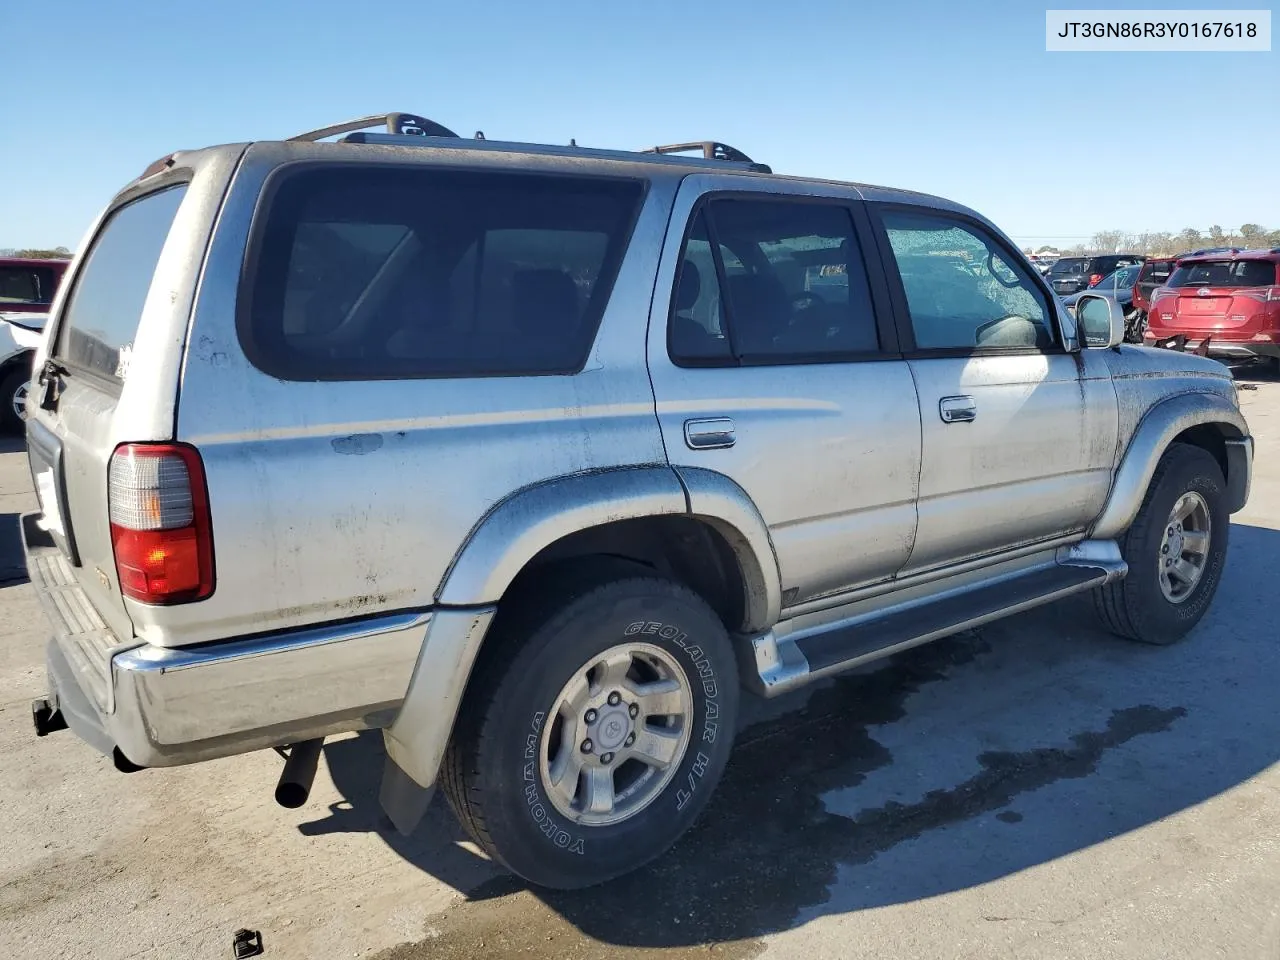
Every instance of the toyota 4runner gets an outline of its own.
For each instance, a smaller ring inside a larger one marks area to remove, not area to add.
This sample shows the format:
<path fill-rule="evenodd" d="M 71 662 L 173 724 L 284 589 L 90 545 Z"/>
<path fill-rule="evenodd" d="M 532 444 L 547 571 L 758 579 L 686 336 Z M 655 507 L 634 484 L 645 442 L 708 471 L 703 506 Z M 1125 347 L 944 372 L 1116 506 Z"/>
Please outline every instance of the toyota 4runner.
<path fill-rule="evenodd" d="M 366 133 L 371 117 L 291 139 L 177 153 L 156 162 L 106 206 L 60 290 L 36 361 L 26 431 L 40 513 L 22 518 L 30 574 L 55 630 L 47 652 L 49 693 L 32 704 L 38 734 L 67 726 L 126 770 L 182 764 L 272 747 L 286 756 L 276 799 L 304 803 L 325 736 L 376 727 L 385 737 L 381 803 L 398 829 L 413 830 L 438 782 L 475 842 L 514 873 L 548 887 L 582 887 L 632 870 L 664 852 L 705 806 L 731 752 L 740 688 L 771 698 L 840 671 L 1069 594 L 1090 592 L 1103 622 L 1116 634 L 1157 645 L 1177 640 L 1202 618 L 1223 576 L 1230 517 L 1248 498 L 1253 445 L 1227 369 L 1211 359 L 1122 345 L 1123 317 L 1114 301 L 1088 293 L 1071 316 L 1009 238 L 979 214 L 943 199 L 895 189 L 780 176 L 721 143 L 628 152 L 463 139 L 426 119 L 392 114 L 388 133 Z"/>

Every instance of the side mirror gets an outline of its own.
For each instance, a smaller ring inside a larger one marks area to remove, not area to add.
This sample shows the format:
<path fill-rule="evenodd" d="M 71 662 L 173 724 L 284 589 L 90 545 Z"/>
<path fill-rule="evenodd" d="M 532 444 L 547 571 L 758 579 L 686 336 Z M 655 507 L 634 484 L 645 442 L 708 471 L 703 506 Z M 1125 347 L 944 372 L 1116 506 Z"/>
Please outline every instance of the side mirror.
<path fill-rule="evenodd" d="M 1125 321 L 1123 308 L 1115 299 L 1095 294 L 1083 294 L 1077 299 L 1075 313 L 1084 348 L 1097 349 L 1107 349 L 1118 346 L 1124 341 Z"/>

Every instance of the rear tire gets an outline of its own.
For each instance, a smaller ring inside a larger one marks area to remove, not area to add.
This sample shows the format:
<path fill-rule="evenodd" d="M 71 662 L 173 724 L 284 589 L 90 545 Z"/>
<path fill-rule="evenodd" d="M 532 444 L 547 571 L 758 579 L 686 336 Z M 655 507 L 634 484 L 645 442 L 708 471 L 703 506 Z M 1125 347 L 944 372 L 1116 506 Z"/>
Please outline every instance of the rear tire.
<path fill-rule="evenodd" d="M 1125 316 L 1125 341 L 1132 344 L 1140 344 L 1144 342 L 1143 335 L 1146 324 L 1146 314 L 1140 310 L 1135 310 Z"/>
<path fill-rule="evenodd" d="M 489 855 L 532 884 L 559 889 L 585 888 L 633 871 L 665 852 L 696 819 L 720 777 L 732 747 L 738 700 L 737 666 L 726 629 L 708 605 L 685 586 L 652 576 L 629 575 L 601 584 L 598 574 L 586 573 L 571 589 L 531 590 L 500 611 L 482 663 L 471 681 L 442 769 L 442 788 L 461 823 Z"/>
<path fill-rule="evenodd" d="M 1181 639 L 1200 621 L 1214 597 L 1222 575 L 1229 539 L 1229 519 L 1224 500 L 1225 481 L 1217 461 L 1203 449 L 1177 442 L 1169 447 L 1158 465 L 1136 519 L 1120 540 L 1121 553 L 1129 566 L 1128 576 L 1094 592 L 1096 610 L 1107 628 L 1117 635 L 1149 644 L 1167 645 Z"/>
<path fill-rule="evenodd" d="M 25 395 L 30 379 L 30 370 L 28 365 L 20 365 L 10 369 L 0 376 L 0 429 L 7 433 L 22 432 L 25 417 L 19 414 L 17 407 L 20 396 Z"/>

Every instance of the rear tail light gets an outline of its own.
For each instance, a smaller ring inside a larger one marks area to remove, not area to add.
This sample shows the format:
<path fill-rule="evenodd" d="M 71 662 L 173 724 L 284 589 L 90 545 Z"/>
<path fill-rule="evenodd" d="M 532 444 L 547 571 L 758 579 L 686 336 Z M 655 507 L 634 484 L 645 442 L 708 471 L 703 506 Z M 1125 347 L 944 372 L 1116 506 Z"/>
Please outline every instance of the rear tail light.
<path fill-rule="evenodd" d="M 214 592 L 214 578 L 211 521 L 202 462 L 195 448 L 176 444 L 125 444 L 116 449 L 110 461 L 108 494 L 111 531 L 117 575 L 123 595 L 148 604 L 175 604 L 205 599 Z"/>
<path fill-rule="evenodd" d="M 1254 288 L 1238 291 L 1236 295 L 1253 299 L 1266 303 L 1275 302 L 1280 302 L 1280 286 Z"/>
<path fill-rule="evenodd" d="M 1093 274 L 1089 276 L 1088 285 L 1089 287 L 1093 287 L 1103 279 L 1103 274 Z"/>

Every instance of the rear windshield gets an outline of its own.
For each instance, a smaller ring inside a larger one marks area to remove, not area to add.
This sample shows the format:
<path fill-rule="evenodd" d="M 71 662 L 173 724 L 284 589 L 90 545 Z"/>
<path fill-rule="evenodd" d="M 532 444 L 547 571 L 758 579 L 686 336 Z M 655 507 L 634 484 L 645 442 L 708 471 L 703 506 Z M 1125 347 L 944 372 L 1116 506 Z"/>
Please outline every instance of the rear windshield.
<path fill-rule="evenodd" d="M 248 290 L 242 301 L 240 335 L 248 356 L 264 371 L 288 380 L 352 379 L 571 373 L 582 368 L 606 305 L 642 194 L 642 183 L 633 180 L 454 171 L 327 168 L 294 173 L 280 184 L 266 217 Z"/>
<path fill-rule="evenodd" d="M 138 325 L 157 264 L 187 187 L 182 184 L 149 194 L 114 211 L 96 237 L 80 269 L 59 329 L 56 355 L 70 363 L 114 379 L 124 380 Z"/>
<path fill-rule="evenodd" d="M 41 305 L 50 303 L 56 286 L 56 274 L 53 268 L 41 266 L 15 265 L 0 265 L 0 311 L 8 304 Z"/>
<path fill-rule="evenodd" d="M 1081 258 L 1066 258 L 1057 260 L 1050 269 L 1050 276 L 1061 276 L 1082 274 L 1085 270 L 1088 260 Z"/>
<path fill-rule="evenodd" d="M 1272 261 L 1256 260 L 1223 260 L 1219 261 L 1205 261 L 1183 264 L 1173 271 L 1167 283 L 1172 287 L 1215 287 L 1238 288 L 1276 285 L 1276 266 Z"/>

